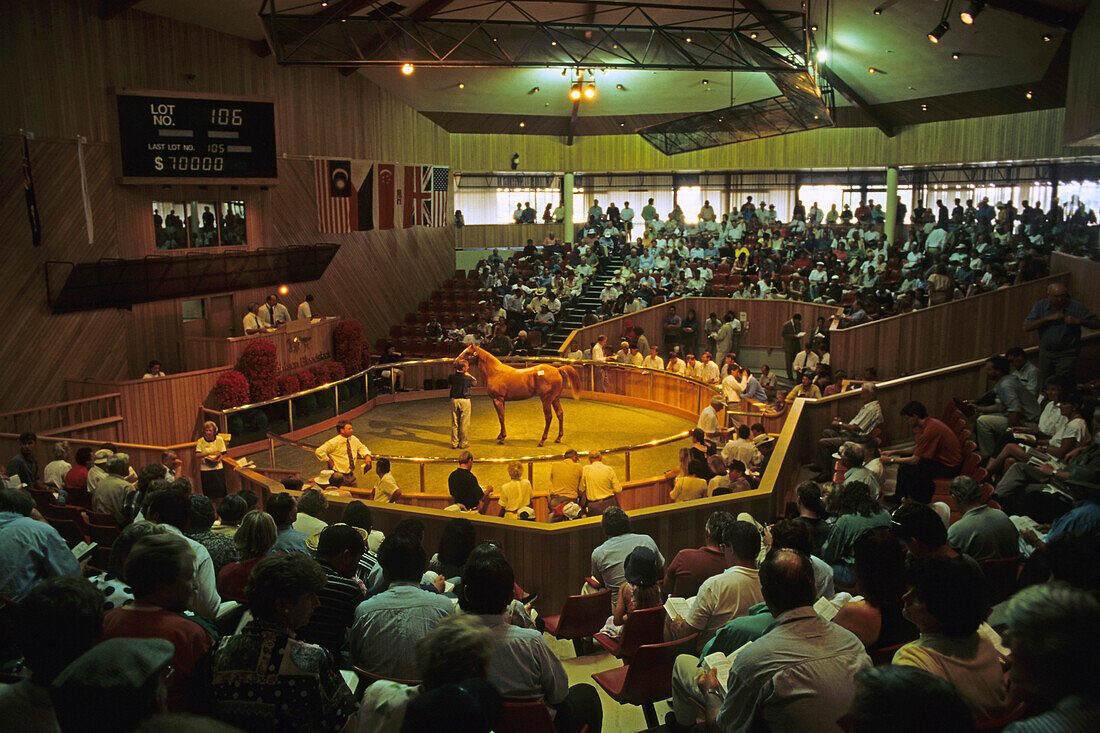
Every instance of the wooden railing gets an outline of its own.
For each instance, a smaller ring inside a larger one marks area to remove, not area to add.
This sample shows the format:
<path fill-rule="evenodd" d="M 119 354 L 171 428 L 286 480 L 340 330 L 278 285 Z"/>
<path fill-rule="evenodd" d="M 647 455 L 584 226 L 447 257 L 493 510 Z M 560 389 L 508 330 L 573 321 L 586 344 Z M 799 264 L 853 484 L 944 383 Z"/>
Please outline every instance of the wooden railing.
<path fill-rule="evenodd" d="M 1051 275 L 1068 274 L 1071 279 L 1070 286 L 1072 299 L 1081 302 L 1094 313 L 1100 313 L 1100 262 L 1054 251 L 1051 256 Z"/>
<path fill-rule="evenodd" d="M 38 433 L 35 454 L 40 469 L 52 460 L 53 445 L 63 440 L 67 441 L 74 453 L 78 448 L 86 446 L 96 450 L 105 442 L 111 442 L 119 452 L 128 454 L 131 467 L 137 472 L 143 465 L 161 462 L 162 452 L 166 450 L 174 450 L 182 463 L 180 475 L 186 476 L 192 480 L 196 492 L 200 489 L 199 463 L 195 449 L 195 443 L 191 442 L 173 445 L 151 445 L 82 438 L 52 436 Z M 19 452 L 20 446 L 17 433 L 0 433 L 0 455 L 11 456 Z"/>
<path fill-rule="evenodd" d="M 85 438 L 91 440 L 117 440 L 120 436 L 120 428 L 124 418 L 119 414 L 120 395 L 117 391 L 0 414 L 0 433 L 10 433 L 35 432 L 39 437 L 50 436 Z"/>
<path fill-rule="evenodd" d="M 617 350 L 627 319 L 632 320 L 635 327 L 642 327 L 650 346 L 657 346 L 663 355 L 666 351 L 663 344 L 663 322 L 671 305 L 682 319 L 689 310 L 695 310 L 698 319 L 700 349 L 705 348 L 706 341 L 702 332 L 703 324 L 710 312 L 716 312 L 720 320 L 728 310 L 747 317 L 742 319 L 742 329 L 738 348 L 754 348 L 781 349 L 783 345 L 781 334 L 782 326 L 794 313 L 801 313 L 807 333 L 815 326 L 817 317 L 829 318 L 841 312 L 839 307 L 813 303 L 782 300 L 685 297 L 647 308 L 632 314 L 611 318 L 594 325 L 574 330 L 558 350 L 564 356 L 577 345 L 581 350 L 590 349 L 599 334 L 607 335 L 610 350 Z"/>
<path fill-rule="evenodd" d="M 1054 282 L 1069 283 L 1069 274 L 1060 274 L 1027 283 L 990 292 L 831 332 L 830 343 L 831 364 L 845 369 L 850 374 L 863 374 L 868 367 L 874 367 L 881 379 L 925 372 L 949 364 L 957 364 L 1004 351 L 1013 346 L 1031 346 L 1037 343 L 1036 333 L 1025 333 L 1022 327 L 1024 319 L 1036 301 L 1046 296 L 1047 287 Z"/>

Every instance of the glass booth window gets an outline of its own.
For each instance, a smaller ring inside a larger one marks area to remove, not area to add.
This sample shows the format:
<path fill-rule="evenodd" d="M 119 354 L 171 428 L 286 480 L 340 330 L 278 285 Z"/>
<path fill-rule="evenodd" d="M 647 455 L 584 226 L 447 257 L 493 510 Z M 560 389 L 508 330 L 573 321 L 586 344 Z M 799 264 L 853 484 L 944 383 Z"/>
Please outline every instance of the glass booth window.
<path fill-rule="evenodd" d="M 154 201 L 152 205 L 155 248 L 160 251 L 199 248 L 238 246 L 247 244 L 244 201 L 215 202 L 211 201 L 173 202 Z"/>
<path fill-rule="evenodd" d="M 245 221 L 245 207 L 243 201 L 223 202 L 220 206 L 221 246 L 237 246 L 247 244 Z"/>
<path fill-rule="evenodd" d="M 153 202 L 154 235 L 156 248 L 162 250 L 183 249 L 187 247 L 186 228 L 182 215 L 186 209 L 186 204 L 175 202 Z"/>

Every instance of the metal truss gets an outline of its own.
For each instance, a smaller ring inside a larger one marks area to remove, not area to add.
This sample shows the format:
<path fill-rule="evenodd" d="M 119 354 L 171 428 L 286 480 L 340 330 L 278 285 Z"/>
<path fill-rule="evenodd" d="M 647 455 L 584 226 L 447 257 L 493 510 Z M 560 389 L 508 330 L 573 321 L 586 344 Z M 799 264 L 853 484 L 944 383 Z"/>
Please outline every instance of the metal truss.
<path fill-rule="evenodd" d="M 419 67 L 508 68 L 565 67 L 603 69 L 725 71 L 791 73 L 806 68 L 807 48 L 790 46 L 791 40 L 806 40 L 806 17 L 802 12 L 774 11 L 776 21 L 797 25 L 800 30 L 779 41 L 769 28 L 775 28 L 734 3 L 727 7 L 689 6 L 658 2 L 555 3 L 542 0 L 475 0 L 438 4 L 446 7 L 430 16 L 399 12 L 395 6 L 376 2 L 353 2 L 346 7 L 359 15 L 341 11 L 333 1 L 324 12 L 315 12 L 316 5 L 289 7 L 274 0 L 265 0 L 260 13 L 272 49 L 279 64 L 350 67 L 390 66 L 411 63 Z"/>

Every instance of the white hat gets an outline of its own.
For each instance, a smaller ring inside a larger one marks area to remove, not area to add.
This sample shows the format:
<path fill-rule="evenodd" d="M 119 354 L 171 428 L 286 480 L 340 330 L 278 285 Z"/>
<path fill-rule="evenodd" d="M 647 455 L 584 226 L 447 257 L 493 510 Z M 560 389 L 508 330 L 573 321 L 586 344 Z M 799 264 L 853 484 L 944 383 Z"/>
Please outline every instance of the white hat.
<path fill-rule="evenodd" d="M 334 472 L 333 470 L 322 470 L 320 474 L 312 479 L 312 484 L 320 486 L 327 486 Z"/>

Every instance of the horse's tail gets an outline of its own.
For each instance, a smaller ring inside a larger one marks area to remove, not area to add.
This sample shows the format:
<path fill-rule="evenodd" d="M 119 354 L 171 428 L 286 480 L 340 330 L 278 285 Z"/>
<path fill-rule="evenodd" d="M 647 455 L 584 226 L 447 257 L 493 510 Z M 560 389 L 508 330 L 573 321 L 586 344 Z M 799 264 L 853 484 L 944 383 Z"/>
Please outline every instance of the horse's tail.
<path fill-rule="evenodd" d="M 572 365 L 558 366 L 559 371 L 568 379 L 571 389 L 573 399 L 580 399 L 581 382 L 580 377 L 576 369 Z"/>

